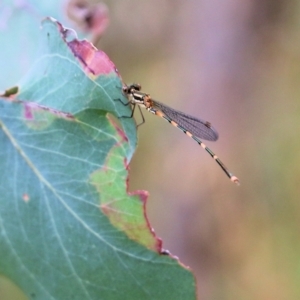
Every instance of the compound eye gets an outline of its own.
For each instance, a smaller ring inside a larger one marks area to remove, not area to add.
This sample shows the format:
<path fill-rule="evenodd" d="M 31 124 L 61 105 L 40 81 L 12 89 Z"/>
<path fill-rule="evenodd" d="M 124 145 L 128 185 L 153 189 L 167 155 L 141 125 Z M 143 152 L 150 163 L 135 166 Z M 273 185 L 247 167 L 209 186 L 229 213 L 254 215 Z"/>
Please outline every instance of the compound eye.
<path fill-rule="evenodd" d="M 136 90 L 139 91 L 141 90 L 141 85 L 136 83 L 131 86 Z"/>

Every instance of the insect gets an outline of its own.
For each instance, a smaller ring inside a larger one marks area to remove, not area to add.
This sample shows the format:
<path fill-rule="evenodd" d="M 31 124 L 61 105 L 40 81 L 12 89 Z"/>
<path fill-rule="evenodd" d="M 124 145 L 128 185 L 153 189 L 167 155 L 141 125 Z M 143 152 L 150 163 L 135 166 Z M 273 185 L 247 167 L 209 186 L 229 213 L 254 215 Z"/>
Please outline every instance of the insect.
<path fill-rule="evenodd" d="M 209 153 L 211 157 L 215 160 L 225 173 L 229 177 L 231 181 L 239 185 L 239 179 L 231 173 L 214 152 L 205 145 L 200 139 L 203 139 L 211 141 L 216 141 L 218 138 L 218 133 L 211 124 L 211 123 L 176 110 L 165 105 L 157 101 L 152 99 L 150 95 L 145 93 L 141 92 L 141 86 L 138 84 L 133 84 L 129 85 L 123 85 L 123 91 L 127 96 L 129 102 L 124 105 L 130 104 L 133 106 L 132 113 L 130 117 L 132 117 L 136 106 L 145 108 L 148 111 L 164 119 L 174 126 L 178 128 L 188 136 L 194 140 L 205 150 Z M 144 117 L 142 122 L 144 124 Z"/>

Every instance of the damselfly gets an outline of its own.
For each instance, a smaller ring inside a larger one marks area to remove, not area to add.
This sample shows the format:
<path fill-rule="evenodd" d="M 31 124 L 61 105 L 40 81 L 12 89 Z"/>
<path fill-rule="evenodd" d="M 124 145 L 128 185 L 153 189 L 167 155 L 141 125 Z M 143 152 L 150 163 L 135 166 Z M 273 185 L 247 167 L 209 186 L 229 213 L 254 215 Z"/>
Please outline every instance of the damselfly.
<path fill-rule="evenodd" d="M 193 139 L 203 148 L 204 148 L 223 170 L 233 183 L 239 184 L 239 179 L 231 173 L 218 157 L 214 153 L 214 152 L 207 147 L 200 139 L 203 139 L 211 141 L 216 141 L 218 138 L 218 133 L 213 127 L 210 122 L 205 121 L 186 114 L 169 107 L 157 101 L 152 99 L 150 95 L 145 93 L 141 92 L 141 86 L 138 84 L 132 84 L 128 86 L 126 84 L 123 88 L 123 92 L 127 95 L 129 102 L 127 103 L 133 105 L 132 115 L 129 117 L 132 117 L 134 110 L 137 105 L 144 108 L 150 112 L 165 119 L 167 121 L 174 126 L 178 128 L 182 131 L 187 135 Z"/>

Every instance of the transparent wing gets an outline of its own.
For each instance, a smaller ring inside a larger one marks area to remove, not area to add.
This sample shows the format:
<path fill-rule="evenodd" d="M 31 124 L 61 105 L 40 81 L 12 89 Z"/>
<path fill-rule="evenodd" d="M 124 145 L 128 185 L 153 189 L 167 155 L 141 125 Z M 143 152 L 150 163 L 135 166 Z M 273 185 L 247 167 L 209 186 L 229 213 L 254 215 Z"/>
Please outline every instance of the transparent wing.
<path fill-rule="evenodd" d="M 189 132 L 196 137 L 207 140 L 212 141 L 216 141 L 218 138 L 218 134 L 215 128 L 210 123 L 206 121 L 189 115 L 176 110 L 165 105 L 157 101 L 152 99 L 153 103 L 153 108 L 161 111 L 171 120 L 178 124 L 180 127 Z"/>

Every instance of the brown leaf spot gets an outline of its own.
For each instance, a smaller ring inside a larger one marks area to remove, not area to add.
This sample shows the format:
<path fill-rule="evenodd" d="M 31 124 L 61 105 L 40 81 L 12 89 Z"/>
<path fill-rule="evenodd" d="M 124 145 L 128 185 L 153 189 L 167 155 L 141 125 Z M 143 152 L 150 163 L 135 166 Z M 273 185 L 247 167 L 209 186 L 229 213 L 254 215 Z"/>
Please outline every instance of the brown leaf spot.
<path fill-rule="evenodd" d="M 1 96 L 5 97 L 14 98 L 16 94 L 17 94 L 19 90 L 18 86 L 13 86 L 15 87 L 12 87 L 6 90 L 2 93 L 0 95 Z"/>
<path fill-rule="evenodd" d="M 33 114 L 32 109 L 28 104 L 27 106 L 25 102 L 24 109 L 24 117 L 28 120 L 32 120 L 33 118 Z"/>
<path fill-rule="evenodd" d="M 99 193 L 99 201 L 101 210 L 115 227 L 122 231 L 131 239 L 136 241 L 150 249 L 159 253 L 161 252 L 162 242 L 155 234 L 151 226 L 147 217 L 146 208 L 148 193 L 145 191 L 138 190 L 134 192 L 128 192 L 128 168 L 122 168 L 122 164 L 124 163 L 124 158 L 122 158 L 123 151 L 118 142 L 117 142 L 108 155 L 104 166 L 112 166 L 120 171 L 116 172 L 111 168 L 104 168 L 100 170 L 97 170 L 91 174 L 91 183 Z M 108 186 L 108 182 L 112 183 L 111 187 Z M 119 184 L 116 186 L 116 181 Z"/>
<path fill-rule="evenodd" d="M 26 203 L 28 203 L 30 199 L 29 195 L 26 193 L 24 193 L 22 197 L 23 201 Z"/>
<path fill-rule="evenodd" d="M 77 58 L 79 59 L 87 73 L 91 73 L 96 76 L 103 74 L 109 74 L 113 72 L 119 74 L 115 66 L 109 58 L 103 51 L 99 50 L 86 40 L 80 41 L 75 39 L 68 43 L 69 47 Z"/>

